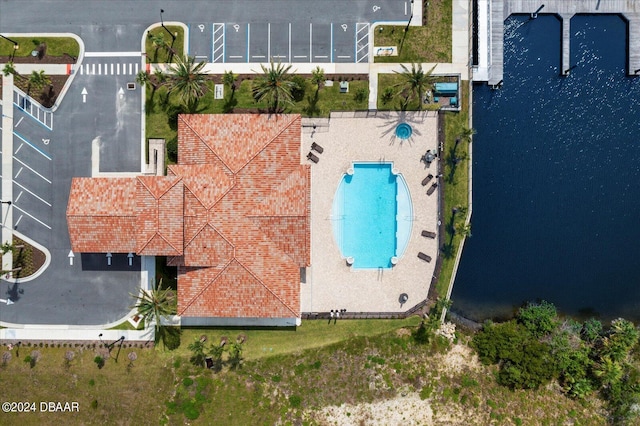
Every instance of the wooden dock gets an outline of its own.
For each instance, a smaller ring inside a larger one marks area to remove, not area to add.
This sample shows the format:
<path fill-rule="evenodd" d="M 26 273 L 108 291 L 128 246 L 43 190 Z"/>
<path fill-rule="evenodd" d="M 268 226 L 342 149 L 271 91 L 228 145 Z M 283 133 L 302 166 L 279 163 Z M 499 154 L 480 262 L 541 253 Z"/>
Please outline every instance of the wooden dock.
<path fill-rule="evenodd" d="M 541 14 L 557 14 L 562 20 L 562 57 L 561 72 L 565 75 L 569 73 L 571 68 L 570 57 L 570 40 L 571 36 L 570 21 L 574 14 L 621 14 L 628 22 L 628 57 L 627 70 L 630 75 L 640 73 L 640 1 L 617 0 L 491 0 L 491 63 L 489 67 L 489 85 L 495 85 L 503 80 L 504 22 L 511 14 L 534 14 L 537 10 Z"/>

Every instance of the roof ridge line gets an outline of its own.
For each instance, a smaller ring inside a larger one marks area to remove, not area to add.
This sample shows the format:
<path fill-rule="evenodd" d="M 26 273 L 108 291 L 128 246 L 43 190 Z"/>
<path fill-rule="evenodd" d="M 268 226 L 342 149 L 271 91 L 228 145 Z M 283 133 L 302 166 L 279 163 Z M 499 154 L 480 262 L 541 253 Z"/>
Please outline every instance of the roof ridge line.
<path fill-rule="evenodd" d="M 233 175 L 235 174 L 230 167 L 226 163 L 217 153 L 212 147 L 208 145 L 200 134 L 183 118 L 180 116 L 191 115 L 193 114 L 179 114 L 178 119 L 182 121 L 198 138 L 212 153 L 229 171 Z M 178 139 L 178 147 L 180 141 Z"/>
<path fill-rule="evenodd" d="M 284 301 L 274 292 L 256 275 L 248 268 L 236 257 L 235 259 L 242 267 L 244 269 L 252 276 L 270 293 L 277 299 L 278 299 L 283 306 L 284 306 L 291 312 L 295 315 L 297 315 L 297 313 Z"/>
<path fill-rule="evenodd" d="M 238 174 L 242 170 L 256 157 L 265 150 L 267 146 L 268 146 L 278 137 L 286 130 L 291 126 L 293 122 L 300 118 L 300 114 L 282 114 L 288 117 L 292 117 L 288 123 L 285 123 L 281 129 L 271 138 L 268 141 L 261 149 L 255 152 L 253 156 L 249 157 L 249 158 L 238 170 Z"/>
<path fill-rule="evenodd" d="M 156 231 L 153 235 L 152 238 L 148 239 L 146 242 L 140 249 L 136 248 L 137 252 L 142 252 L 150 243 L 156 236 L 160 237 L 163 241 L 173 248 L 176 252 L 181 253 L 176 247 L 163 236 L 160 232 Z M 180 256 L 183 254 L 179 254 L 177 255 L 169 255 L 172 256 Z"/>
<path fill-rule="evenodd" d="M 175 175 L 169 176 L 165 175 L 161 177 L 172 177 L 177 178 L 175 182 L 174 182 L 165 190 L 157 197 L 154 196 L 154 199 L 158 200 L 163 196 L 183 179 L 183 177 L 181 176 Z M 147 190 L 147 191 L 153 195 L 149 187 L 143 180 L 139 179 L 141 177 L 147 177 L 143 175 L 144 176 L 136 176 L 136 180 L 140 182 Z M 159 177 L 154 175 L 149 177 Z M 155 178 L 154 181 L 156 180 Z"/>
<path fill-rule="evenodd" d="M 190 301 L 181 312 L 178 313 L 181 317 L 183 313 L 198 300 L 205 290 L 207 290 L 216 280 L 229 266 L 233 261 L 236 257 L 232 257 L 216 275 L 206 284 L 203 287 L 199 292 L 192 297 Z M 204 268 L 208 269 L 211 268 L 210 266 Z M 188 266 L 183 266 L 186 268 Z M 235 251 L 235 246 L 234 249 Z"/>

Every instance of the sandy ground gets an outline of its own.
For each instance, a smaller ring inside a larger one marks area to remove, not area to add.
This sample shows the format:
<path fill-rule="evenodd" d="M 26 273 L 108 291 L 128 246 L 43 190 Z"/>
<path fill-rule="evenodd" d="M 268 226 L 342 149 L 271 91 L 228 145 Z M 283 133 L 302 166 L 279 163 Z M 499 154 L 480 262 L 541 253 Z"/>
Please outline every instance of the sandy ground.
<path fill-rule="evenodd" d="M 434 412 L 431 405 L 430 399 L 422 400 L 417 392 L 401 392 L 394 398 L 372 403 L 353 405 L 344 404 L 340 406 L 327 407 L 309 414 L 315 420 L 323 425 L 357 426 L 366 425 L 458 425 L 481 424 L 481 419 L 474 419 L 472 413 L 462 411 L 458 405 L 453 405 L 446 412 L 442 410 Z M 464 369 L 476 370 L 480 368 L 480 363 L 469 347 L 461 344 L 456 344 L 445 354 L 434 356 L 433 365 L 443 365 L 442 373 L 452 373 L 459 372 Z"/>

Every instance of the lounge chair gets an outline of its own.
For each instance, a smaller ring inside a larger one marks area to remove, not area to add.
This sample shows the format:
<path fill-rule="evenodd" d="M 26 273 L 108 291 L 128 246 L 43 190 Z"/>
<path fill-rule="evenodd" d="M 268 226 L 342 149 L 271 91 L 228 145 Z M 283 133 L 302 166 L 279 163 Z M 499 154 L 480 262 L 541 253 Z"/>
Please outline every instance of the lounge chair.
<path fill-rule="evenodd" d="M 422 236 L 428 238 L 435 239 L 436 237 L 436 233 L 434 232 L 423 230 L 421 233 Z"/>
<path fill-rule="evenodd" d="M 309 152 L 307 156 L 307 159 L 311 160 L 314 163 L 318 163 L 319 159 L 318 157 L 311 152 Z"/>
<path fill-rule="evenodd" d="M 419 252 L 418 254 L 418 258 L 427 262 L 429 262 L 433 259 L 428 255 L 423 253 L 424 252 Z"/>
<path fill-rule="evenodd" d="M 427 190 L 427 195 L 431 195 L 436 189 L 438 185 L 437 183 L 433 183 L 431 187 Z"/>
<path fill-rule="evenodd" d="M 434 177 L 432 176 L 434 175 L 430 174 L 422 180 L 422 186 L 426 186 L 429 181 Z"/>
<path fill-rule="evenodd" d="M 315 151 L 320 154 L 322 154 L 324 149 L 319 145 L 317 143 L 313 142 L 311 146 L 311 149 Z"/>

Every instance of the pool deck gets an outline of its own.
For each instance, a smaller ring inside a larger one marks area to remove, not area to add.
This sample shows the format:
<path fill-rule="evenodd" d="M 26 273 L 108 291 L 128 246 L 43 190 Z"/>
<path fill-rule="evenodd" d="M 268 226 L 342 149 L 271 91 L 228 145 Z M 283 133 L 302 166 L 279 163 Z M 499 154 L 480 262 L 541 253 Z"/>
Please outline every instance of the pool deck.
<path fill-rule="evenodd" d="M 311 164 L 311 265 L 307 270 L 305 282 L 301 283 L 301 310 L 305 313 L 321 313 L 336 309 L 346 309 L 350 312 L 405 312 L 427 297 L 438 254 L 438 239 L 428 239 L 420 235 L 422 230 L 438 232 L 438 190 L 428 197 L 426 191 L 435 178 L 425 187 L 420 184 L 429 173 L 437 176 L 438 160 L 432 162 L 428 168 L 420 159 L 429 149 L 437 150 L 437 112 L 381 113 L 332 113 L 330 119 L 304 119 L 301 160 Z M 333 198 L 343 175 L 354 161 L 391 162 L 406 181 L 413 205 L 413 224 L 407 249 L 392 269 L 352 270 L 343 259 L 333 234 L 331 213 Z M 410 123 L 414 132 L 410 139 L 401 141 L 395 137 L 395 126 L 401 122 Z M 325 148 L 322 154 L 314 153 L 320 159 L 316 165 L 305 158 L 313 142 Z M 417 258 L 418 251 L 433 257 L 429 263 Z M 398 298 L 405 292 L 410 298 L 401 306 Z"/>

